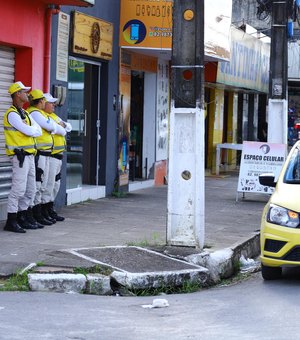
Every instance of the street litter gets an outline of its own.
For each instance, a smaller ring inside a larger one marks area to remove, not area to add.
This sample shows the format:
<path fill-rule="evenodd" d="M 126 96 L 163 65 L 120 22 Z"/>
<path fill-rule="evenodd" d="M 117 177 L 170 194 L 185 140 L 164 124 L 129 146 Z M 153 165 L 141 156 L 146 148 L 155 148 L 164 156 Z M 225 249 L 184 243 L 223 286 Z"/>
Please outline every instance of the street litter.
<path fill-rule="evenodd" d="M 142 305 L 143 308 L 159 308 L 168 307 L 169 305 L 168 301 L 165 299 L 154 299 L 152 304 L 150 305 Z"/>
<path fill-rule="evenodd" d="M 260 268 L 260 262 L 253 259 L 245 258 L 243 254 L 240 258 L 240 263 L 241 267 L 240 271 L 243 273 L 250 272 L 255 272 L 259 270 Z"/>

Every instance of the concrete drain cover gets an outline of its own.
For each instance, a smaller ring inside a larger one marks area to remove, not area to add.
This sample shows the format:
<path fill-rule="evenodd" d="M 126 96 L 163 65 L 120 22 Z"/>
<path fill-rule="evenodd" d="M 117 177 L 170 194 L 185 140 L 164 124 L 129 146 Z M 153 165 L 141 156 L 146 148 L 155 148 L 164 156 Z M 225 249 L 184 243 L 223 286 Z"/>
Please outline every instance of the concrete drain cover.
<path fill-rule="evenodd" d="M 173 259 L 165 255 L 143 248 L 131 246 L 118 246 L 116 247 L 107 247 L 87 248 L 73 249 L 69 251 L 71 253 L 92 262 L 109 266 L 117 270 L 133 273 L 169 272 L 172 271 L 188 271 L 199 270 L 200 266 L 193 265 L 181 260 Z"/>

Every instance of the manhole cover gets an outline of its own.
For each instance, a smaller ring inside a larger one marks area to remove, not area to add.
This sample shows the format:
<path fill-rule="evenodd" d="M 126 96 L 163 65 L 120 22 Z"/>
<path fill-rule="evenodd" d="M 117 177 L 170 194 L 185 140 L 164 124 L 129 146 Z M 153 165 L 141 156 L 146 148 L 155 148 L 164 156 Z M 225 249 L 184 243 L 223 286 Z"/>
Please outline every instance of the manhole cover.
<path fill-rule="evenodd" d="M 70 251 L 73 254 L 83 258 L 92 262 L 110 266 L 118 270 L 134 273 L 159 272 L 191 270 L 198 270 L 200 267 L 188 263 L 180 260 L 174 259 L 147 249 L 136 247 L 127 247 L 119 246 L 117 247 L 108 247 L 88 248 L 74 249 Z"/>

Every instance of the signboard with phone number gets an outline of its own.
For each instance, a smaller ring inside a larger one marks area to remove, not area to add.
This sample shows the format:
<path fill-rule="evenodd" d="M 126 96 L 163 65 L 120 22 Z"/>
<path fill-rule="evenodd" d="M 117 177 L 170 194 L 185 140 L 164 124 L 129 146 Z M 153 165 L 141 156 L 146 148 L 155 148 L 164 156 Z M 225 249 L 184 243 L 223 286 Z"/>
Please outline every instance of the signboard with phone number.
<path fill-rule="evenodd" d="M 243 144 L 237 192 L 242 192 L 262 193 L 269 194 L 273 193 L 274 188 L 262 186 L 259 182 L 259 175 L 263 173 L 275 173 L 275 180 L 277 179 L 280 173 L 281 169 L 286 157 L 286 145 L 282 144 L 259 142 L 250 142 L 246 141 Z"/>

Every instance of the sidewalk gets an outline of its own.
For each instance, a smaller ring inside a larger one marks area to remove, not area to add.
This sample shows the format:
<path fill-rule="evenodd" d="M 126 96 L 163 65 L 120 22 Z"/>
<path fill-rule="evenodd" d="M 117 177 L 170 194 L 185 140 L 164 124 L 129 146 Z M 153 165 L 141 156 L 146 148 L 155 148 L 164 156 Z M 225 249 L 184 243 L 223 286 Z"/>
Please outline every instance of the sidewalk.
<path fill-rule="evenodd" d="M 162 251 L 171 256 L 184 260 L 188 258 L 197 266 L 204 265 L 209 271 L 213 270 L 223 277 L 228 275 L 228 260 L 233 264 L 242 254 L 246 257 L 253 257 L 258 255 L 259 249 L 259 239 L 258 235 L 262 210 L 268 199 L 268 195 L 246 194 L 244 199 L 240 193 L 238 202 L 236 202 L 236 192 L 238 177 L 238 173 L 228 173 L 223 176 L 206 176 L 205 181 L 206 198 L 205 209 L 205 248 L 201 255 L 202 261 L 193 258 L 194 254 L 200 255 L 194 248 L 164 247 L 156 247 L 160 245 L 165 245 L 166 237 L 167 197 L 167 186 L 159 187 L 153 187 L 131 192 L 124 198 L 115 198 L 111 197 L 64 207 L 60 213 L 67 218 L 63 221 L 39 230 L 30 230 L 25 234 L 17 234 L 3 231 L 4 221 L 0 227 L 0 276 L 7 276 L 32 263 L 42 262 L 46 266 L 80 267 L 92 265 L 87 256 L 78 256 L 64 250 L 109 246 L 145 246 L 151 249 Z M 207 254 L 213 259 L 214 267 L 207 266 Z M 136 256 L 131 253 L 126 250 L 128 256 Z M 224 251 L 229 257 L 224 259 Z M 203 254 L 206 254 L 206 261 L 203 260 Z M 140 256 L 136 261 L 143 262 Z M 129 257 L 128 262 L 135 260 Z M 220 261 L 216 260 L 222 255 Z"/>

